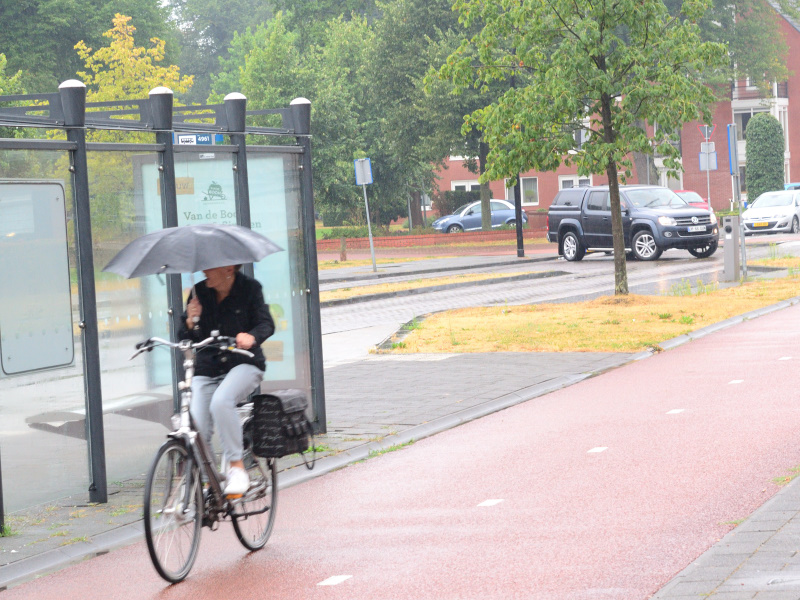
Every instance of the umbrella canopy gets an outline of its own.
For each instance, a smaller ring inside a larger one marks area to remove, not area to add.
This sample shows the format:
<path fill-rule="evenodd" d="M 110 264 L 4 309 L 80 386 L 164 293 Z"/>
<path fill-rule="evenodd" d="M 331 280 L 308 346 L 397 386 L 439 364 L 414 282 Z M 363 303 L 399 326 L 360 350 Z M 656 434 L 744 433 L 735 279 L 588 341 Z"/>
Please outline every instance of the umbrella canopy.
<path fill-rule="evenodd" d="M 235 225 L 200 224 L 163 229 L 143 236 L 131 242 L 112 259 L 103 270 L 130 278 L 154 274 L 192 273 L 217 267 L 256 262 L 268 255 L 283 250 L 276 244 L 264 236 L 247 228 Z"/>

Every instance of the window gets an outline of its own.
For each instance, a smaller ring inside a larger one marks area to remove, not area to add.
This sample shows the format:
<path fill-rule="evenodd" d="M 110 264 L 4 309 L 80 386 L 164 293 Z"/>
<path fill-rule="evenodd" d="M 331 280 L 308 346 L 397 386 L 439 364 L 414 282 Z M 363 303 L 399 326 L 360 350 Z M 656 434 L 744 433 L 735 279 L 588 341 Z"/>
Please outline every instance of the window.
<path fill-rule="evenodd" d="M 599 211 L 610 210 L 609 203 L 609 193 L 606 191 L 596 191 L 590 193 L 587 203 L 587 209 Z"/>
<path fill-rule="evenodd" d="M 579 206 L 583 196 L 583 190 L 577 189 L 569 189 L 564 191 L 559 192 L 554 200 L 553 204 L 563 206 Z"/>
<path fill-rule="evenodd" d="M 565 176 L 559 176 L 559 189 L 567 189 L 575 187 L 587 187 L 591 185 L 591 178 L 575 175 L 567 175 Z"/>
<path fill-rule="evenodd" d="M 752 116 L 760 112 L 767 112 L 766 110 L 753 108 L 734 112 L 734 119 L 737 129 L 737 140 L 746 140 L 746 135 L 745 135 L 747 124 Z"/>
<path fill-rule="evenodd" d="M 746 179 L 746 166 L 739 166 L 739 172 L 740 192 L 747 192 Z"/>
<path fill-rule="evenodd" d="M 520 177 L 521 187 L 521 196 L 523 205 L 539 205 L 538 188 L 538 177 Z"/>
<path fill-rule="evenodd" d="M 504 210 L 509 210 L 509 206 L 502 202 L 497 201 L 493 201 L 491 202 L 490 203 L 490 209 L 492 212 Z"/>
<path fill-rule="evenodd" d="M 452 181 L 451 184 L 451 191 L 467 191 L 480 190 L 480 183 L 477 181 Z"/>

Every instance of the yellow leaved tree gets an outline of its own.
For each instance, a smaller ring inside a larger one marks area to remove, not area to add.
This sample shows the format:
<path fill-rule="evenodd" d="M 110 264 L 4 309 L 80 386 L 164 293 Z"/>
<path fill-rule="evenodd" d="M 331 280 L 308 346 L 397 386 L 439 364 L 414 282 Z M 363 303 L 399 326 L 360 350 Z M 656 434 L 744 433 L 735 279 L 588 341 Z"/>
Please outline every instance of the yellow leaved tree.
<path fill-rule="evenodd" d="M 185 93 L 194 82 L 192 76 L 181 76 L 178 66 L 160 64 L 165 58 L 165 41 L 152 37 L 150 47 L 136 46 L 134 39 L 135 28 L 131 23 L 131 17 L 116 13 L 113 22 L 113 27 L 103 34 L 111 42 L 106 46 L 94 49 L 81 42 L 74 46 L 86 68 L 76 74 L 87 85 L 87 102 L 110 102 L 135 99 L 146 99 L 153 88 L 161 86 L 168 87 L 176 94 Z M 137 209 L 135 203 L 137 185 L 157 186 L 157 181 L 135 183 L 134 178 L 138 170 L 137 165 L 155 161 L 155 154 L 151 152 L 111 151 L 93 151 L 90 145 L 88 156 L 90 196 L 94 239 L 97 252 L 113 254 L 118 244 L 136 237 L 142 233 L 135 228 Z M 87 132 L 87 142 L 154 143 L 154 134 L 100 130 Z M 117 110 L 121 106 L 105 106 L 101 110 Z M 138 114 L 120 116 L 120 118 L 137 119 Z M 99 262 L 105 264 L 106 256 L 98 256 Z"/>

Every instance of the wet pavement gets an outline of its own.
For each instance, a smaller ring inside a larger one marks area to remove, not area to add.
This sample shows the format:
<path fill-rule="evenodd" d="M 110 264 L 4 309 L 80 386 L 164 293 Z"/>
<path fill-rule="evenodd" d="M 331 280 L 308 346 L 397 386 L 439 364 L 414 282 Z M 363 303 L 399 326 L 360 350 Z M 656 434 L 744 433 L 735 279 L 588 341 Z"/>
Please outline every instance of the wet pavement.
<path fill-rule="evenodd" d="M 325 369 L 328 433 L 317 438 L 321 458 L 314 471 L 305 471 L 297 457 L 281 460 L 281 487 L 292 486 L 411 440 L 416 440 L 577 383 L 592 376 L 649 357 L 649 352 L 640 355 L 595 353 L 537 354 L 498 353 L 475 355 L 416 355 L 412 356 L 366 355 L 344 361 L 328 360 L 327 348 Z M 778 598 L 800 598 L 800 571 L 793 569 L 800 561 L 795 555 L 800 546 L 800 487 L 792 482 L 688 567 L 654 597 L 659 598 Z M 109 482 L 109 504 L 92 506 L 76 497 L 7 516 L 6 523 L 15 534 L 0 541 L 0 560 L 7 565 L 0 568 L 0 587 L 14 585 L 80 560 L 105 553 L 141 539 L 141 512 L 142 478 L 121 482 Z M 791 305 L 789 301 L 730 321 L 661 346 L 667 349 Z M 503 260 L 517 265 L 520 260 L 486 259 L 487 265 Z M 414 263 L 397 269 L 413 275 Z M 451 268 L 460 258 L 441 263 L 442 268 Z M 321 284 L 330 278 L 322 271 Z M 426 263 L 427 271 L 439 267 Z"/>

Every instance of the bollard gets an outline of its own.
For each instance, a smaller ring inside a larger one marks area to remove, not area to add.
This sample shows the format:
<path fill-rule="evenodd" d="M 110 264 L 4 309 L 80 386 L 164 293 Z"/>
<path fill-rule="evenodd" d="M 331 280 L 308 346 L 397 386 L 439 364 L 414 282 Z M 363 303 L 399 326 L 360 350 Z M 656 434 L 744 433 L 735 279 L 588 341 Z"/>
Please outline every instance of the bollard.
<path fill-rule="evenodd" d="M 341 237 L 340 244 L 340 253 L 339 262 L 346 262 L 347 260 L 346 249 L 346 239 L 345 237 Z"/>
<path fill-rule="evenodd" d="M 740 270 L 741 266 L 740 257 L 740 229 L 738 216 L 727 216 L 722 219 L 722 229 L 721 234 L 724 239 L 724 244 L 723 248 L 724 256 L 724 262 L 723 281 L 738 281 L 740 278 Z"/>

